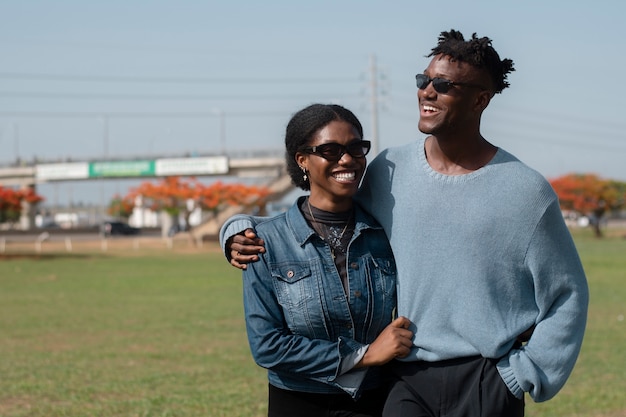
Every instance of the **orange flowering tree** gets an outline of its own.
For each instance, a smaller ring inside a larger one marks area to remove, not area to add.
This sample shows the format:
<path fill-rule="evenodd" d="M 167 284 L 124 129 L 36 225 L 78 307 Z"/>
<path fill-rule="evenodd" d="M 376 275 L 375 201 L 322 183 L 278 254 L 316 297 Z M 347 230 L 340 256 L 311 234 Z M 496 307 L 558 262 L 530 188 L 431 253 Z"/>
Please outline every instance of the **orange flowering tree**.
<path fill-rule="evenodd" d="M 198 205 L 204 210 L 211 212 L 215 214 L 226 206 L 242 206 L 248 209 L 257 207 L 260 211 L 264 208 L 269 191 L 266 187 L 250 186 L 239 184 L 225 184 L 220 182 L 216 182 L 200 190 L 198 197 Z"/>
<path fill-rule="evenodd" d="M 35 193 L 34 189 L 30 187 L 23 189 L 17 190 L 0 186 L 0 223 L 8 222 L 13 223 L 19 220 L 22 210 L 23 202 L 35 205 L 44 200 L 43 197 Z"/>
<path fill-rule="evenodd" d="M 131 189 L 130 193 L 124 198 L 128 201 L 134 201 L 140 195 L 144 206 L 149 208 L 154 211 L 168 213 L 175 225 L 178 225 L 178 216 L 182 213 L 187 223 L 190 215 L 194 207 L 189 207 L 188 201 L 193 200 L 197 189 L 202 185 L 193 178 L 186 180 L 175 176 L 173 177 L 166 177 L 156 183 L 148 182 L 141 183 L 137 188 Z M 167 227 L 164 223 L 162 227 Z"/>
<path fill-rule="evenodd" d="M 550 182 L 558 197 L 562 209 L 574 211 L 589 217 L 591 222 L 590 223 L 598 237 L 602 236 L 600 228 L 600 221 L 607 211 L 619 210 L 624 206 L 626 198 L 626 183 L 612 180 L 603 179 L 594 174 L 578 174 L 572 173 L 557 178 L 551 179 Z"/>
<path fill-rule="evenodd" d="M 182 214 L 187 222 L 191 212 L 197 208 L 210 212 L 214 215 L 225 207 L 231 205 L 241 205 L 248 208 L 253 207 L 263 208 L 265 204 L 265 198 L 270 194 L 266 187 L 247 186 L 240 184 L 226 184 L 219 182 L 206 186 L 194 178 L 182 179 L 178 177 L 166 177 L 157 183 L 145 182 L 138 187 L 131 190 L 129 194 L 120 200 L 128 203 L 131 211 L 134 205 L 134 201 L 137 196 L 141 196 L 145 206 L 155 211 L 165 211 L 174 218 Z"/>
<path fill-rule="evenodd" d="M 133 211 L 134 205 L 134 199 L 129 196 L 125 196 L 123 197 L 118 194 L 116 194 L 110 202 L 107 208 L 107 214 L 115 218 L 121 218 L 128 219 L 131 215 Z"/>

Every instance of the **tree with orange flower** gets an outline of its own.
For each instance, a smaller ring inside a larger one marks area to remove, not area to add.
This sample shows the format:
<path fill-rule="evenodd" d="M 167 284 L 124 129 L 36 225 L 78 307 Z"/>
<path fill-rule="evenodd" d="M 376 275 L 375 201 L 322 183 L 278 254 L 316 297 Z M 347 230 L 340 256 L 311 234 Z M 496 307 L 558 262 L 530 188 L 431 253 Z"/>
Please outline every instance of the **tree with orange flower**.
<path fill-rule="evenodd" d="M 241 184 L 225 184 L 219 181 L 207 186 L 193 178 L 183 179 L 179 177 L 165 177 L 159 183 L 145 182 L 133 189 L 122 200 L 130 202 L 134 201 L 136 197 L 141 196 L 144 205 L 155 211 L 167 212 L 176 223 L 178 216 L 182 214 L 187 224 L 189 224 L 189 216 L 197 207 L 214 215 L 225 207 L 231 205 L 243 206 L 248 209 L 253 208 L 262 209 L 265 205 L 265 198 L 269 195 L 269 191 L 266 187 L 248 186 Z"/>
<path fill-rule="evenodd" d="M 17 190 L 0 186 L 0 223 L 14 223 L 19 220 L 25 203 L 33 206 L 44 200 L 44 198 L 36 193 L 32 187 L 28 187 L 23 189 Z"/>
<path fill-rule="evenodd" d="M 135 204 L 133 199 L 129 196 L 125 196 L 123 197 L 118 194 L 116 194 L 110 202 L 107 208 L 107 212 L 111 217 L 127 219 L 132 215 Z"/>
<path fill-rule="evenodd" d="M 199 190 L 198 200 L 198 204 L 202 209 L 215 214 L 227 206 L 241 206 L 248 210 L 253 209 L 260 211 L 264 209 L 269 192 L 268 187 L 249 186 L 241 184 L 225 184 L 221 182 L 216 182 Z"/>
<path fill-rule="evenodd" d="M 195 194 L 195 189 L 201 184 L 194 179 L 190 179 L 186 180 L 176 176 L 171 177 L 166 177 L 156 183 L 148 182 L 143 182 L 137 187 L 131 190 L 124 200 L 129 201 L 135 201 L 137 197 L 141 197 L 144 206 L 149 208 L 154 211 L 168 214 L 171 224 L 178 225 L 178 216 L 182 213 L 187 221 L 191 211 L 188 206 L 188 200 L 193 199 Z M 164 222 L 163 227 L 167 226 Z"/>
<path fill-rule="evenodd" d="M 592 226 L 597 237 L 601 237 L 602 233 L 600 227 L 601 220 L 607 211 L 615 211 L 620 209 L 624 206 L 626 198 L 626 183 L 612 180 L 603 179 L 594 174 L 578 174 L 573 173 L 549 180 L 556 193 L 559 199 L 562 210 L 572 210 L 589 217 L 591 226 Z"/>

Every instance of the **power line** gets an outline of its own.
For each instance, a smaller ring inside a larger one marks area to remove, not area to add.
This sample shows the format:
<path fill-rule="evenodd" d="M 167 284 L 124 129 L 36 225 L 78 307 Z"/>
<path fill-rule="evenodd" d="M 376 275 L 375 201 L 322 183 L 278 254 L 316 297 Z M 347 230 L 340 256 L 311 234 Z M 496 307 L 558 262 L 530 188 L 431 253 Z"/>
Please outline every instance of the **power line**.
<path fill-rule="evenodd" d="M 89 82 L 149 83 L 164 83 L 197 84 L 203 83 L 212 84 L 235 83 L 258 84 L 262 83 L 269 84 L 315 83 L 334 83 L 357 82 L 359 81 L 350 77 L 341 78 L 339 77 L 292 77 L 260 78 L 215 77 L 165 77 L 131 76 L 92 75 L 70 74 L 22 73 L 0 72 L 0 78 L 9 79 L 39 80 L 54 81 Z"/>
<path fill-rule="evenodd" d="M 203 112 L 199 111 L 195 112 L 112 112 L 108 111 L 94 112 L 79 112 L 71 111 L 65 112 L 43 111 L 0 111 L 0 117 L 35 118 L 96 118 L 100 117 L 123 118 L 152 118 L 159 117 L 172 118 L 197 118 L 214 117 L 218 115 L 216 111 L 212 110 Z M 287 110 L 285 111 L 266 111 L 244 112 L 226 112 L 224 116 L 233 117 L 268 116 L 283 115 L 293 112 L 293 110 Z"/>
<path fill-rule="evenodd" d="M 539 131 L 546 135 L 555 136 L 571 135 L 573 137 L 584 135 L 589 138 L 589 144 L 592 146 L 603 141 L 611 142 L 623 147 L 625 136 L 626 124 L 616 119 L 606 120 L 594 119 L 586 115 L 581 116 L 570 113 L 544 112 L 538 111 L 534 108 L 523 107 L 519 106 L 495 107 L 488 109 L 483 118 L 483 127 L 501 127 L 501 131 L 509 131 L 513 133 L 523 132 L 527 135 Z M 416 126 L 419 119 L 417 104 L 396 109 L 390 116 L 397 119 L 414 122 Z"/>
<path fill-rule="evenodd" d="M 583 122 L 576 124 L 569 121 L 555 121 L 553 117 L 547 122 L 539 120 L 526 120 L 508 117 L 512 114 L 519 115 L 519 111 L 514 112 L 502 110 L 496 118 L 492 118 L 490 122 L 483 124 L 481 130 L 498 134 L 492 138 L 496 142 L 509 141 L 513 139 L 527 143 L 535 143 L 543 145 L 560 146 L 571 146 L 583 149 L 624 152 L 625 147 L 623 130 L 618 129 L 611 131 L 602 131 L 601 128 L 612 129 L 598 122 L 590 124 Z M 419 114 L 412 114 L 407 111 L 389 112 L 388 117 L 405 122 L 413 122 L 417 125 Z M 589 134 L 585 133 L 586 137 L 593 138 L 593 140 L 580 139 L 580 134 L 586 131 L 590 130 Z"/>
<path fill-rule="evenodd" d="M 310 99 L 313 94 L 303 95 L 219 95 L 195 94 L 117 94 L 95 93 L 55 93 L 33 92 L 0 91 L 0 96 L 4 97 L 23 98 L 60 99 L 66 99 L 89 100 L 96 99 L 119 100 L 295 100 Z M 339 94 L 344 98 L 360 98 L 361 96 L 357 94 Z M 326 96 L 330 94 L 318 93 Z M 334 96 L 338 93 L 332 93 Z"/>
<path fill-rule="evenodd" d="M 560 113 L 552 111 L 538 110 L 534 108 L 515 106 L 509 106 L 506 108 L 496 107 L 492 110 L 496 113 L 533 118 L 544 122 L 558 125 L 565 124 L 569 125 L 580 124 L 584 124 L 594 131 L 600 128 L 618 129 L 622 133 L 626 128 L 626 123 L 616 118 L 609 120 L 600 120 L 591 118 L 586 114 Z"/>

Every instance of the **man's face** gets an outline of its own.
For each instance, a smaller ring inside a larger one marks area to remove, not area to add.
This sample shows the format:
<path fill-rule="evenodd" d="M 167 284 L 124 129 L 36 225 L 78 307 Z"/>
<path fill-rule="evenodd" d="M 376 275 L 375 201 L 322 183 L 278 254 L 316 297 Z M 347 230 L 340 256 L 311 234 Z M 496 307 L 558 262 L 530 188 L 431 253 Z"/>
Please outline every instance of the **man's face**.
<path fill-rule="evenodd" d="M 443 138 L 447 136 L 456 136 L 474 133 L 479 127 L 481 113 L 488 103 L 490 94 L 486 89 L 489 85 L 487 75 L 482 71 L 464 62 L 452 61 L 447 56 L 437 55 L 431 61 L 424 74 L 431 78 L 442 78 L 462 85 L 450 84 L 445 92 L 438 92 L 431 82 L 422 89 L 418 89 L 418 97 L 420 113 L 419 130 L 424 133 L 433 135 Z"/>

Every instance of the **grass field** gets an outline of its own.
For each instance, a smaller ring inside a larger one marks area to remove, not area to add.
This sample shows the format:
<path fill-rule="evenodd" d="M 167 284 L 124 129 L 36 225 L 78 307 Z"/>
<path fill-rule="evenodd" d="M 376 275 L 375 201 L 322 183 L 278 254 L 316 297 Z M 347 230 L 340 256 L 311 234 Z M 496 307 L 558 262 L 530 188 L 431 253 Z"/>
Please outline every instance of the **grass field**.
<path fill-rule="evenodd" d="M 203 247 L 125 244 L 114 242 L 104 251 L 98 244 L 88 247 L 44 247 L 40 253 L 22 249 L 0 255 L 0 417 L 169 416 L 254 417 L 266 415 L 266 381 L 264 371 L 254 364 L 248 350 L 242 311 L 240 273 L 226 263 L 214 244 L 207 244 Z M 527 403 L 527 417 L 626 417 L 626 239 L 617 236 L 598 241 L 585 231 L 575 236 L 592 289 L 588 329 L 582 352 L 570 381 L 555 399 L 541 404 Z"/>

